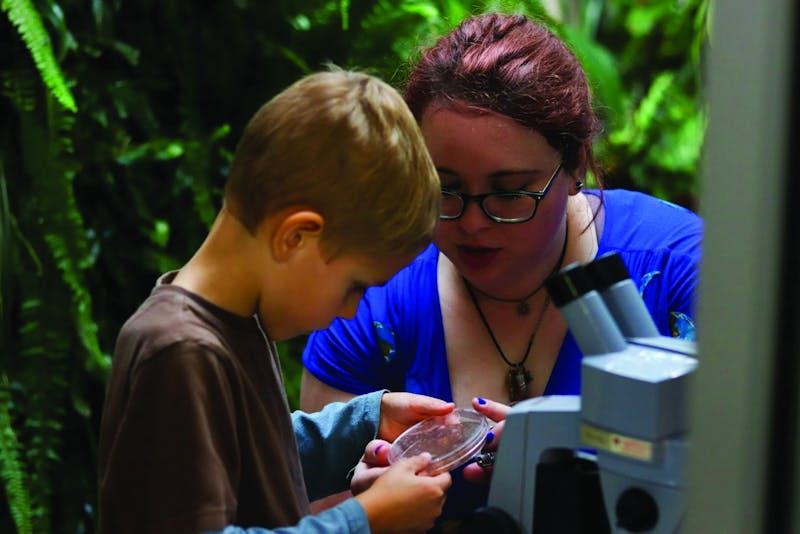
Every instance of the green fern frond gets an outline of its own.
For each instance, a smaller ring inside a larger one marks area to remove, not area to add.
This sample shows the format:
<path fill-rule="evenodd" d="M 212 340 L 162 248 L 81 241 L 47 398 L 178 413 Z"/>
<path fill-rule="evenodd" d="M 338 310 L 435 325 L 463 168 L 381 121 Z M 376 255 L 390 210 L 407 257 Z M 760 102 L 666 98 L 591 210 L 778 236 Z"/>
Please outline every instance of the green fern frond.
<path fill-rule="evenodd" d="M 6 497 L 11 514 L 19 534 L 29 534 L 33 532 L 31 502 L 28 490 L 25 484 L 25 472 L 20 457 L 20 444 L 12 424 L 10 409 L 12 403 L 8 378 L 4 373 L 0 379 L 0 475 L 4 481 Z"/>
<path fill-rule="evenodd" d="M 5 341 L 7 333 L 6 320 L 8 312 L 7 308 L 9 299 L 8 292 L 11 274 L 11 258 L 12 250 L 10 242 L 11 226 L 11 216 L 6 184 L 3 161 L 0 158 L 0 345 L 4 346 L 8 346 Z"/>
<path fill-rule="evenodd" d="M 70 324 L 62 321 L 63 327 L 57 323 L 68 305 L 69 295 L 60 280 L 49 272 L 42 278 L 25 277 L 20 280 L 22 293 L 28 295 L 36 292 L 46 296 L 25 298 L 21 304 L 19 317 L 21 325 L 18 331 L 15 364 L 15 377 L 19 390 L 16 394 L 11 416 L 24 422 L 18 432 L 27 476 L 26 480 L 30 499 L 31 521 L 34 532 L 51 532 L 53 497 L 59 482 L 54 477 L 63 461 L 61 455 L 64 445 L 63 430 L 72 391 L 67 380 L 74 366 L 72 354 L 76 347 L 74 337 L 69 334 Z M 53 271 L 50 264 L 47 271 Z"/>
<path fill-rule="evenodd" d="M 27 67 L 23 69 L 11 69 L 0 72 L 0 90 L 3 96 L 9 99 L 18 110 L 26 112 L 36 109 L 39 81 L 39 77 L 33 67 Z"/>
<path fill-rule="evenodd" d="M 45 239 L 48 245 L 65 282 L 72 292 L 73 313 L 75 314 L 75 325 L 77 329 L 77 334 L 88 356 L 85 364 L 86 370 L 97 376 L 104 377 L 110 368 L 110 357 L 103 353 L 99 345 L 97 334 L 97 326 L 91 314 L 91 297 L 84 285 L 81 270 L 80 260 L 72 256 L 63 235 L 57 234 L 46 234 Z M 74 218 L 78 213 L 74 206 L 70 206 L 75 211 L 70 211 L 70 215 Z"/>
<path fill-rule="evenodd" d="M 8 18 L 18 30 L 36 65 L 45 84 L 62 106 L 73 112 L 77 112 L 77 107 L 54 55 L 51 43 L 42 21 L 31 0 L 1 0 L 0 9 L 8 14 Z"/>
<path fill-rule="evenodd" d="M 340 0 L 341 30 L 346 32 L 349 28 L 349 14 L 350 0 Z"/>
<path fill-rule="evenodd" d="M 38 235 L 43 238 L 53 264 L 58 270 L 62 280 L 70 290 L 70 299 L 65 310 L 85 351 L 86 357 L 84 368 L 94 376 L 104 380 L 110 367 L 110 357 L 101 350 L 97 336 L 98 328 L 92 316 L 91 296 L 84 279 L 84 271 L 92 265 L 94 258 L 90 251 L 87 232 L 75 198 L 72 181 L 78 167 L 67 158 L 69 148 L 61 140 L 66 134 L 61 130 L 71 127 L 69 121 L 64 122 L 61 108 L 53 106 L 48 116 L 48 124 L 42 124 L 38 118 L 31 114 L 21 114 L 21 129 L 23 144 L 23 163 L 39 196 L 35 203 L 30 204 L 30 212 L 27 216 L 35 218 Z M 37 246 L 40 254 L 44 251 Z"/>

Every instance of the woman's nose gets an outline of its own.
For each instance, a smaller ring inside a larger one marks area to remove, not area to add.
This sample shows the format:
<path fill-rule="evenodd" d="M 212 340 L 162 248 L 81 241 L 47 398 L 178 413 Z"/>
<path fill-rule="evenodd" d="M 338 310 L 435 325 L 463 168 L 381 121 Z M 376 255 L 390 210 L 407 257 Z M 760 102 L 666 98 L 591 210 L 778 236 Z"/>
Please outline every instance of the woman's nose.
<path fill-rule="evenodd" d="M 465 230 L 472 232 L 482 229 L 494 223 L 484 212 L 479 201 L 472 200 L 465 203 L 464 209 L 462 215 L 458 221 Z"/>

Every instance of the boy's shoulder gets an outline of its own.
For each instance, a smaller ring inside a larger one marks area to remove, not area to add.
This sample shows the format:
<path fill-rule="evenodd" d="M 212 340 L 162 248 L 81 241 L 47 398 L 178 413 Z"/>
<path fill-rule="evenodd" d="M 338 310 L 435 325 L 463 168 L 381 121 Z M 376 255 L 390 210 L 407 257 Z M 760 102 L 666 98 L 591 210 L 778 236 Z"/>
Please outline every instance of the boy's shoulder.
<path fill-rule="evenodd" d="M 202 346 L 214 352 L 222 354 L 227 353 L 225 337 L 228 327 L 211 304 L 181 288 L 160 282 L 148 297 L 125 323 L 120 331 L 115 352 L 115 357 L 122 353 L 136 354 L 140 362 L 161 353 L 166 349 L 180 345 L 189 345 Z"/>

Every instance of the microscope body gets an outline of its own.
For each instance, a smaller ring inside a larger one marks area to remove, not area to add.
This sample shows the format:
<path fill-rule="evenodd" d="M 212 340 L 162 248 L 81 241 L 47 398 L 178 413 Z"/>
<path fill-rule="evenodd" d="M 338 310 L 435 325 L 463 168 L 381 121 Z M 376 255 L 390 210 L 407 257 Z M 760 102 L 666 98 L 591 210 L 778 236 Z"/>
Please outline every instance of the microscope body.
<path fill-rule="evenodd" d="M 683 514 L 684 470 L 689 446 L 687 420 L 688 382 L 697 365 L 695 343 L 653 334 L 654 329 L 645 317 L 644 325 L 629 327 L 618 311 L 613 313 L 593 284 L 583 287 L 573 279 L 584 274 L 573 268 L 563 274 L 571 289 L 567 299 L 557 295 L 559 288 L 548 285 L 584 355 L 581 368 L 581 396 L 544 396 L 519 402 L 509 411 L 496 457 L 488 502 L 489 508 L 499 509 L 516 519 L 519 532 L 526 534 L 590 533 L 594 534 L 640 532 L 659 534 L 679 533 Z M 573 465 L 583 462 L 577 472 L 574 467 L 553 469 L 556 464 Z M 575 487 L 566 490 L 564 479 L 572 480 Z M 546 493 L 553 490 L 559 497 L 548 500 Z M 548 469 L 557 474 L 547 478 Z"/>

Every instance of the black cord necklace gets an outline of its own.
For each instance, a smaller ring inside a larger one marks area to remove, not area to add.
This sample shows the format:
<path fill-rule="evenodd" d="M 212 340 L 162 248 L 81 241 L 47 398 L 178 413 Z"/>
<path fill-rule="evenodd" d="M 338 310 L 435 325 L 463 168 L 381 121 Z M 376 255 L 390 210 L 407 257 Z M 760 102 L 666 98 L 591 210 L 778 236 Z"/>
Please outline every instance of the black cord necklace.
<path fill-rule="evenodd" d="M 505 354 L 491 328 L 478 302 L 472 286 L 466 279 L 462 277 L 471 300 L 476 309 L 500 356 L 509 367 L 507 378 L 510 401 L 513 403 L 528 397 L 528 386 L 533 379 L 532 373 L 524 366 L 527 359 L 550 302 L 549 294 L 546 298 L 538 319 L 530 336 L 523 356 L 519 362 L 515 363 L 511 362 Z M 568 239 L 568 232 L 565 231 L 564 244 L 558 261 L 549 276 L 553 275 L 561 268 L 565 255 Z M 526 301 L 543 287 L 544 283 L 525 299 Z M 509 299 L 510 303 L 515 301 Z M 527 302 L 524 303 L 527 309 Z"/>
<path fill-rule="evenodd" d="M 485 292 L 477 288 L 472 288 L 477 292 L 486 298 L 490 300 L 507 303 L 517 303 L 517 313 L 522 316 L 527 315 L 530 311 L 530 307 L 528 300 L 538 293 L 544 286 L 544 284 L 539 286 L 532 292 L 520 299 L 496 297 Z"/>

